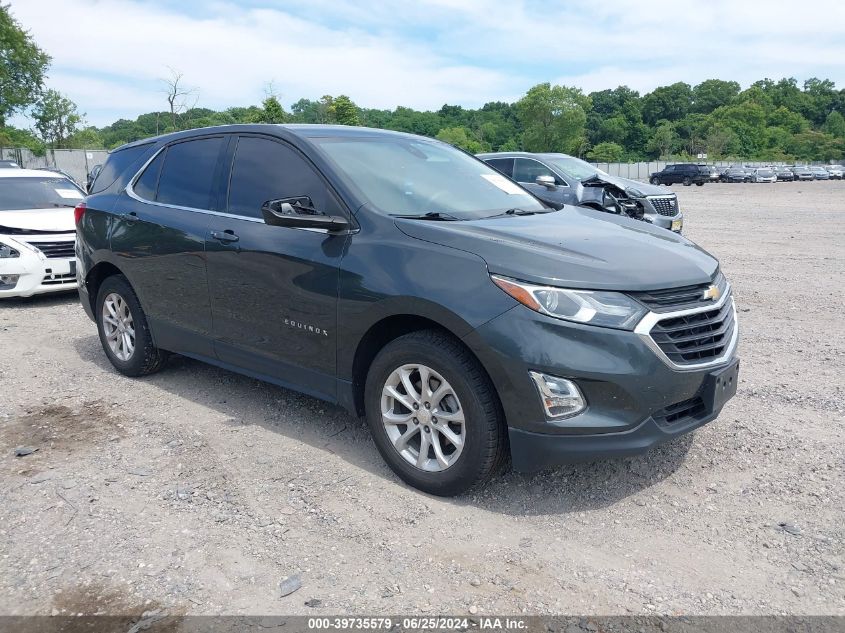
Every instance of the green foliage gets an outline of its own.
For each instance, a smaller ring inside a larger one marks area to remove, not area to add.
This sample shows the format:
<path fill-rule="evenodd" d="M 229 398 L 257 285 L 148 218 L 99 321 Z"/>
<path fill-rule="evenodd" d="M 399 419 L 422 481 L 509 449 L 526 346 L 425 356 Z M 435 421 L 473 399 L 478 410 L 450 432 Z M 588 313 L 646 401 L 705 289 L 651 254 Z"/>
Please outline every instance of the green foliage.
<path fill-rule="evenodd" d="M 523 127 L 523 145 L 527 151 L 540 152 L 556 152 L 575 153 L 583 143 L 585 136 L 586 112 L 591 108 L 591 100 L 580 89 L 563 86 L 551 86 L 548 82 L 533 87 L 516 103 L 518 117 Z"/>
<path fill-rule="evenodd" d="M 823 127 L 823 131 L 836 138 L 845 140 L 845 118 L 839 111 L 833 111 L 828 114 Z"/>
<path fill-rule="evenodd" d="M 10 116 L 36 103 L 42 89 L 44 77 L 50 62 L 50 57 L 36 45 L 29 33 L 23 29 L 11 15 L 9 6 L 0 4 L 0 128 Z"/>
<path fill-rule="evenodd" d="M 597 162 L 617 162 L 621 160 L 624 153 L 624 148 L 619 144 L 612 142 L 602 142 L 592 148 L 587 154 L 588 159 Z"/>
<path fill-rule="evenodd" d="M 479 153 L 485 151 L 489 151 L 490 148 L 473 137 L 471 132 L 466 127 L 451 127 L 442 129 L 437 133 L 436 138 L 472 153 Z"/>
<path fill-rule="evenodd" d="M 0 127 L 0 147 L 7 148 L 24 148 L 32 150 L 37 156 L 43 156 L 46 149 L 44 143 L 39 139 L 29 130 L 23 130 L 12 127 Z"/>
<path fill-rule="evenodd" d="M 65 148 L 69 137 L 76 133 L 83 119 L 77 111 L 77 105 L 55 90 L 50 89 L 45 91 L 32 110 L 35 127 L 44 143 L 53 148 Z"/>
<path fill-rule="evenodd" d="M 288 118 L 286 113 L 275 95 L 269 95 L 264 100 L 260 109 L 256 112 L 251 112 L 251 122 L 259 123 L 276 124 L 284 123 Z"/>
<path fill-rule="evenodd" d="M 330 111 L 331 116 L 336 123 L 343 125 L 349 125 L 354 126 L 360 124 L 357 107 L 347 95 L 340 95 L 331 102 Z"/>
<path fill-rule="evenodd" d="M 648 143 L 648 150 L 652 155 L 652 157 L 659 158 L 669 156 L 677 146 L 679 137 L 671 123 L 667 121 L 664 121 L 655 128 Z"/>

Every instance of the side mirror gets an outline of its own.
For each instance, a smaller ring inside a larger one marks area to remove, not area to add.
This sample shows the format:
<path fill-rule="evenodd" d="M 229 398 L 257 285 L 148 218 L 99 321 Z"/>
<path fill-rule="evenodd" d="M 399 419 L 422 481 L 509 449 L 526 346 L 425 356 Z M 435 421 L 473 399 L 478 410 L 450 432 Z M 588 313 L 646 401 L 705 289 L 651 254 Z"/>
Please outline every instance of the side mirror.
<path fill-rule="evenodd" d="M 332 232 L 343 231 L 349 227 L 349 223 L 346 218 L 339 216 L 331 216 L 317 210 L 308 196 L 300 196 L 267 201 L 262 205 L 261 210 L 265 223 L 269 225 L 293 228 L 311 228 L 322 229 Z"/>
<path fill-rule="evenodd" d="M 556 187 L 555 178 L 549 175 L 541 175 L 537 176 L 535 180 L 536 184 L 543 186 L 550 190 L 554 190 Z"/>

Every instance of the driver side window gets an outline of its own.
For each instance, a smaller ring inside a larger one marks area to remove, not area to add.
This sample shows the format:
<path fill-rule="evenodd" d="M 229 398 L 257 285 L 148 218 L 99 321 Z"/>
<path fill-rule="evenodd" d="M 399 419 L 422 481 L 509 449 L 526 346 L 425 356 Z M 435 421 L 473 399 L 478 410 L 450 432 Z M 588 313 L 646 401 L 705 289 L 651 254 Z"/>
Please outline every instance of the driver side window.
<path fill-rule="evenodd" d="M 556 184 L 560 184 L 560 180 L 556 176 L 550 169 L 541 163 L 533 159 L 517 158 L 514 164 L 513 179 L 521 183 L 529 183 L 533 184 L 538 176 L 550 176 L 554 179 Z"/>

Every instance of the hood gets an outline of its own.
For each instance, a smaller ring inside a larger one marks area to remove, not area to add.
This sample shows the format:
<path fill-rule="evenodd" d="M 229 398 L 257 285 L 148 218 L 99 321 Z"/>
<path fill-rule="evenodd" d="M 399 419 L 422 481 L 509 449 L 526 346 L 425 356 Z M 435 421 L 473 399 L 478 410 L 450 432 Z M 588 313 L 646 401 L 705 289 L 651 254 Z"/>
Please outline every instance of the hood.
<path fill-rule="evenodd" d="M 67 232 L 75 230 L 74 217 L 74 209 L 67 207 L 47 209 L 17 210 L 0 211 L 0 233 L 6 232 L 6 229 L 14 229 L 27 231 L 50 232 Z"/>
<path fill-rule="evenodd" d="M 580 207 L 565 207 L 562 211 L 528 216 L 510 216 L 484 220 L 444 222 L 395 219 L 397 227 L 411 237 L 470 252 L 484 258 L 490 272 L 534 283 L 585 289 L 634 291 L 653 290 L 710 282 L 718 267 L 718 261 L 705 251 L 683 237 L 641 221 Z"/>
<path fill-rule="evenodd" d="M 597 185 L 604 183 L 610 184 L 624 191 L 629 197 L 636 198 L 640 198 L 648 196 L 661 196 L 674 195 L 674 192 L 667 188 L 620 177 L 596 173 L 595 175 L 581 182 L 583 186 Z"/>

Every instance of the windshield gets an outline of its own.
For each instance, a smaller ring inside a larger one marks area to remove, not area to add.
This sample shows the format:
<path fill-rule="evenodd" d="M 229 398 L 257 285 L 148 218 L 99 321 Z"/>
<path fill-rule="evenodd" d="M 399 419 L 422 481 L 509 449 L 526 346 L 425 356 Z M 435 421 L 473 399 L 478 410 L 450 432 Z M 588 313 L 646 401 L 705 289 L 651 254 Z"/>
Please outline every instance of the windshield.
<path fill-rule="evenodd" d="M 774 175 L 773 171 L 769 169 L 758 169 L 757 172 L 758 175 L 764 177 L 770 177 Z"/>
<path fill-rule="evenodd" d="M 314 140 L 336 165 L 353 181 L 370 203 L 382 212 L 391 215 L 422 215 L 428 213 L 437 213 L 463 220 L 477 219 L 517 208 L 527 211 L 544 211 L 545 207 L 515 183 L 483 163 L 443 143 L 412 138 L 393 137 L 359 138 L 326 138 Z"/>
<path fill-rule="evenodd" d="M 46 209 L 61 207 L 73 207 L 84 198 L 83 192 L 70 181 L 64 178 L 36 177 L 14 177 L 10 178 L 0 178 L 0 211 L 13 210 Z"/>
<path fill-rule="evenodd" d="M 553 157 L 544 157 L 545 161 L 551 164 L 565 175 L 572 178 L 582 181 L 597 174 L 608 176 L 608 174 L 587 162 L 580 159 L 568 156 L 555 156 Z"/>

